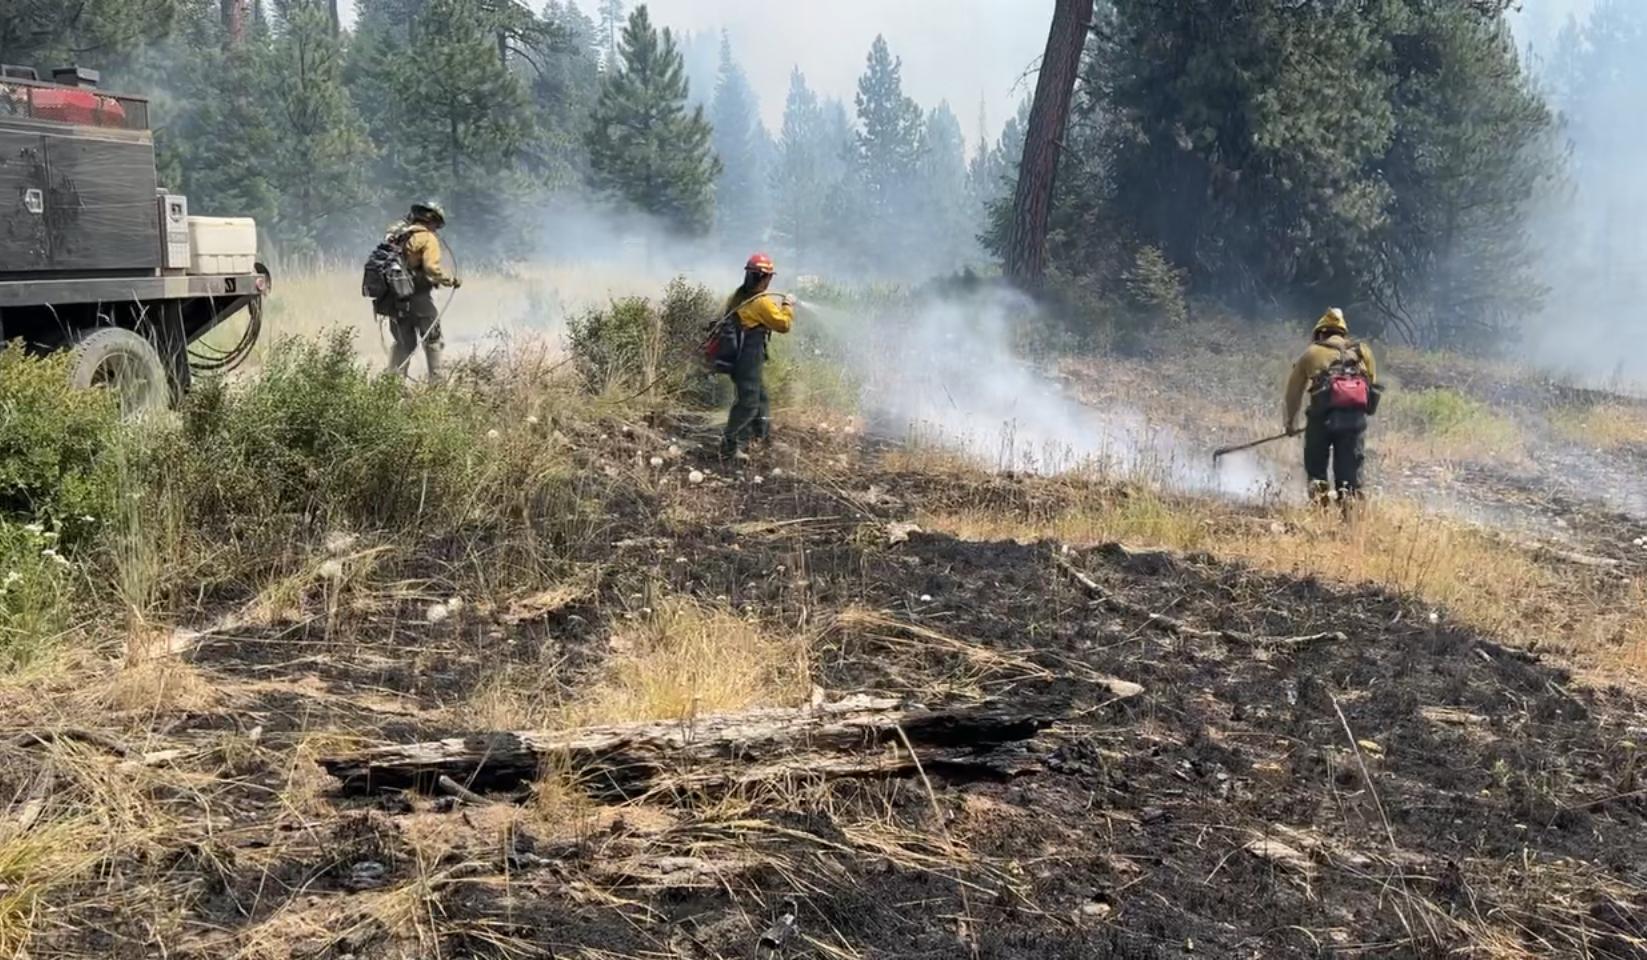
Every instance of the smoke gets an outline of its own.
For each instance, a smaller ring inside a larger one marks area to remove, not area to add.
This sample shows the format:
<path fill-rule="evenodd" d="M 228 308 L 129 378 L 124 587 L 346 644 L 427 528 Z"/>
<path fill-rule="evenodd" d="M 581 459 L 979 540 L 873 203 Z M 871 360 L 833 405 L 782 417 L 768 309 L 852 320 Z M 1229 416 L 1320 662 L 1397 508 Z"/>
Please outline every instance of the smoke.
<path fill-rule="evenodd" d="M 861 400 L 873 430 L 884 436 L 955 449 L 996 470 L 1047 474 L 1081 471 L 1150 482 L 1171 490 L 1257 498 L 1280 488 L 1282 480 L 1252 455 L 1229 457 L 1214 465 L 1210 452 L 1136 409 L 1118 406 L 1096 407 L 1083 402 L 1060 381 L 1023 359 L 1015 348 L 1017 330 L 1040 322 L 1037 307 L 1025 296 L 1005 288 L 987 287 L 964 295 L 923 297 L 904 309 L 858 327 L 848 357 L 862 368 L 866 383 Z M 845 315 L 819 310 L 820 323 L 847 323 Z"/>
<path fill-rule="evenodd" d="M 1569 0 L 1568 12 L 1589 16 L 1570 20 L 1570 27 L 1547 41 L 1535 61 L 1552 105 L 1559 113 L 1570 154 L 1565 182 L 1548 196 L 1535 223 L 1542 278 L 1549 291 L 1545 310 L 1527 330 L 1531 356 L 1541 365 L 1594 385 L 1630 390 L 1647 389 L 1647 352 L 1637 347 L 1647 336 L 1647 188 L 1640 172 L 1640 158 L 1647 155 L 1647 128 L 1628 119 L 1647 98 L 1647 7 L 1636 0 Z M 1553 0 L 1538 5 L 1548 17 L 1560 6 Z"/>

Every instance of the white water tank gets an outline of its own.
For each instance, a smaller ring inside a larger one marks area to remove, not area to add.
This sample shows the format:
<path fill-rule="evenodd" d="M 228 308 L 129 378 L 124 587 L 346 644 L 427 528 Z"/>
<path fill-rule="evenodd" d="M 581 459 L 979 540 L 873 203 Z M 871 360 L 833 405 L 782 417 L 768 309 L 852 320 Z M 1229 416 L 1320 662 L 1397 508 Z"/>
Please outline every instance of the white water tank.
<path fill-rule="evenodd" d="M 190 273 L 198 275 L 245 275 L 254 273 L 257 251 L 257 232 L 255 220 L 251 218 L 189 216 L 188 222 L 191 257 Z"/>

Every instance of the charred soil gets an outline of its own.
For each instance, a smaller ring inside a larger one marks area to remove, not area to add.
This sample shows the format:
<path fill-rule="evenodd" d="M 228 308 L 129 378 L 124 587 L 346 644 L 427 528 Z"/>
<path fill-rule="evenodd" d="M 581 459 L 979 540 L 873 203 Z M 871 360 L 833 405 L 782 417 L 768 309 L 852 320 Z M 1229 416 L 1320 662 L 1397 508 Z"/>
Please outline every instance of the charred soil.
<path fill-rule="evenodd" d="M 648 465 L 671 441 L 698 450 L 691 426 L 665 419 L 588 442 L 581 467 L 621 487 L 556 603 L 473 602 L 433 619 L 426 608 L 442 595 L 438 544 L 402 552 L 372 575 L 386 587 L 371 604 L 311 592 L 283 622 L 204 631 L 187 656 L 216 699 L 122 719 L 106 744 L 18 735 L 7 744 L 2 787 L 21 800 L 39 792 L 53 815 L 91 806 L 109 776 L 143 803 L 141 839 L 94 876 L 38 898 L 50 917 L 26 949 L 31 957 L 725 957 L 910 958 L 1647 957 L 1647 713 L 1632 691 L 1578 684 L 1562 669 L 1399 595 L 1259 572 L 1207 556 L 1019 542 L 969 542 L 911 529 L 916 511 L 947 503 L 1015 510 L 1055 495 L 1038 479 L 891 470 L 874 444 L 811 432 L 736 468 L 693 453 Z M 728 792 L 664 791 L 618 804 L 579 796 L 547 805 L 545 781 L 473 800 L 399 792 L 358 794 L 321 775 L 314 758 L 330 750 L 479 733 L 476 697 L 500 675 L 529 678 L 546 700 L 573 700 L 614 654 L 612 637 L 656 614 L 668 597 L 724 611 L 776 634 L 804 636 L 814 696 L 880 695 L 930 705 L 983 701 L 1043 705 L 1063 719 L 1027 745 L 1026 773 L 957 769 L 828 780 L 805 771 Z M 469 544 L 448 563 L 485 566 L 488 554 Z"/>

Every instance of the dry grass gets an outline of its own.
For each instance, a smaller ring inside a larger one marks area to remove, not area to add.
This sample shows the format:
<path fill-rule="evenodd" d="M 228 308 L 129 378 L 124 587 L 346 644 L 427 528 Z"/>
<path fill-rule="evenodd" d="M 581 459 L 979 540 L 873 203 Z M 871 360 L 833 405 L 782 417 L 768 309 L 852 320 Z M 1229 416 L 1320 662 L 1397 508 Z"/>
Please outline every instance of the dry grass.
<path fill-rule="evenodd" d="M 124 661 L 108 680 L 100 700 L 107 708 L 123 713 L 154 716 L 182 711 L 203 711 L 216 704 L 218 693 L 199 671 L 183 659 L 174 641 L 179 635 L 174 631 L 149 624 L 134 624 L 128 632 Z"/>
<path fill-rule="evenodd" d="M 1625 447 L 1647 448 L 1647 409 L 1618 404 L 1601 404 L 1582 408 L 1565 408 L 1555 411 L 1551 416 L 1551 425 L 1557 435 L 1573 443 L 1609 450 Z"/>
<path fill-rule="evenodd" d="M 443 315 L 443 331 L 450 347 L 462 354 L 496 335 L 547 334 L 558 338 L 569 315 L 614 297 L 655 293 L 663 280 L 620 268 L 583 265 L 536 263 L 500 267 L 489 265 L 466 269 L 458 265 L 465 285 L 451 297 Z M 274 342 L 285 336 L 312 337 L 340 328 L 354 330 L 358 347 L 368 362 L 379 364 L 387 361 L 387 333 L 380 330 L 368 302 L 360 296 L 360 270 L 350 265 L 277 276 L 266 308 L 263 337 L 251 363 L 258 365 Z M 244 329 L 244 320 L 236 320 L 211 336 L 212 343 L 221 347 L 237 342 Z M 435 303 L 447 305 L 447 293 L 439 292 Z"/>
<path fill-rule="evenodd" d="M 807 643 L 801 638 L 771 636 L 758 625 L 725 610 L 669 598 L 655 610 L 641 612 L 627 629 L 620 629 L 611 637 L 611 654 L 600 678 L 568 708 L 568 720 L 578 725 L 661 719 L 683 720 L 702 715 L 740 711 L 754 707 L 792 705 L 804 702 L 811 690 Z"/>
<path fill-rule="evenodd" d="M 1501 633 L 1534 648 L 1544 647 L 1579 654 L 1603 667 L 1638 671 L 1647 665 L 1647 585 L 1600 582 L 1589 572 L 1541 562 L 1531 553 L 1483 530 L 1439 518 L 1401 500 L 1367 504 L 1349 525 L 1335 513 L 1303 508 L 1283 509 L 1267 515 L 1244 513 L 1212 501 L 1164 498 L 1147 492 L 1125 497 L 1099 493 L 1040 516 L 1010 516 L 999 511 L 963 510 L 921 517 L 922 526 L 970 539 L 1057 540 L 1079 545 L 1115 541 L 1181 551 L 1202 551 L 1245 561 L 1260 569 L 1293 576 L 1320 576 L 1350 584 L 1371 584 L 1412 595 L 1483 630 Z"/>

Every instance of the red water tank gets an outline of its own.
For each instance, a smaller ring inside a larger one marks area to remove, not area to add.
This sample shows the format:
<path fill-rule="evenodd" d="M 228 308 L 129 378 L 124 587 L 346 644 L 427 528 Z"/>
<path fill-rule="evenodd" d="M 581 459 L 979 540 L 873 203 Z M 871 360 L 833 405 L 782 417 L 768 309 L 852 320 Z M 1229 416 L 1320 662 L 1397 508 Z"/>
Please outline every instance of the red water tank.
<path fill-rule="evenodd" d="M 117 99 L 82 89 L 34 89 L 32 93 L 34 118 L 82 125 L 121 128 L 126 126 L 127 120 L 125 108 Z"/>

